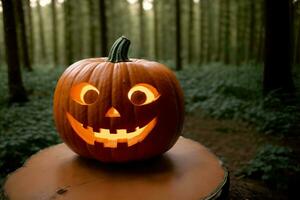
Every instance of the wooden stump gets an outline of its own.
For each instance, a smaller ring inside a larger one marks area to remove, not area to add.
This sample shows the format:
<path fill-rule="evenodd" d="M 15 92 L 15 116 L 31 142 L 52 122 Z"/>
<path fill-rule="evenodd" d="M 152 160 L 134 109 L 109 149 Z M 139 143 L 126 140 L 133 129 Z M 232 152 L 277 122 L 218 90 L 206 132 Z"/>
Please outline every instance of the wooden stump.
<path fill-rule="evenodd" d="M 123 164 L 104 164 L 97 161 L 84 159 L 78 156 L 74 153 L 64 144 L 60 144 L 41 151 L 31 157 L 25 164 L 25 165 L 9 176 L 4 187 L 5 193 L 10 200 L 48 200 L 57 199 L 80 200 L 171 200 L 188 200 L 211 199 L 226 199 L 228 194 L 229 184 L 229 177 L 227 171 L 222 167 L 221 163 L 210 151 L 200 144 L 191 140 L 181 137 L 172 149 L 171 149 L 161 157 L 146 161 Z"/>

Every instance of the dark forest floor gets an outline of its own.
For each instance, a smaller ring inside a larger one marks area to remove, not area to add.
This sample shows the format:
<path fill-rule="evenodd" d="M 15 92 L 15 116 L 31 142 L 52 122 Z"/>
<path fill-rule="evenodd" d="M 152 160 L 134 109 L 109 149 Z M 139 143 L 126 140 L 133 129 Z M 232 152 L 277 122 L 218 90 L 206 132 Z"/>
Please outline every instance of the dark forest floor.
<path fill-rule="evenodd" d="M 299 137 L 295 138 L 285 138 L 285 139 L 278 137 L 264 135 L 256 132 L 255 129 L 248 126 L 244 123 L 228 120 L 219 120 L 188 115 L 185 120 L 185 124 L 183 134 L 184 136 L 195 140 L 203 144 L 214 152 L 224 163 L 230 173 L 230 199 L 236 200 L 249 199 L 267 200 L 270 199 L 293 199 L 292 194 L 285 190 L 272 189 L 263 182 L 247 178 L 237 175 L 240 169 L 254 157 L 259 146 L 266 144 L 277 144 L 292 147 L 294 151 L 300 152 L 300 142 Z"/>

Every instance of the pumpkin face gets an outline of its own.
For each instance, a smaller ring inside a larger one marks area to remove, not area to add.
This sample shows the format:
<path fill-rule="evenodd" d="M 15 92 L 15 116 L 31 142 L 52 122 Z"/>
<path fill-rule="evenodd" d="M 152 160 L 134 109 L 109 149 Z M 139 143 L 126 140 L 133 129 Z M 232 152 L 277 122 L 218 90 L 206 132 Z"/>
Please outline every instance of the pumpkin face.
<path fill-rule="evenodd" d="M 66 112 L 68 120 L 74 131 L 88 144 L 93 145 L 97 142 L 103 143 L 103 146 L 109 148 L 117 148 L 118 143 L 126 143 L 128 147 L 129 147 L 143 141 L 152 130 L 155 126 L 157 122 L 157 118 L 156 116 L 147 123 L 142 126 L 136 125 L 136 127 L 129 127 L 132 129 L 127 129 L 126 125 L 122 126 L 118 125 L 114 127 L 110 124 L 104 127 L 100 125 L 99 129 L 94 130 L 94 128 L 88 125 L 85 127 L 83 123 L 78 121 L 73 117 L 71 113 Z M 142 83 L 138 83 L 131 88 L 128 92 L 128 99 L 136 106 L 141 106 L 149 104 L 155 101 L 159 98 L 159 94 L 155 88 L 149 84 Z M 77 85 L 73 86 L 71 89 L 70 95 L 72 99 L 79 104 L 88 106 L 94 103 L 98 100 L 100 93 L 98 89 L 94 86 L 86 82 L 82 82 Z M 107 111 L 104 116 L 111 121 L 115 121 L 116 123 L 122 119 L 119 111 L 115 107 L 120 107 L 116 104 L 114 108 L 112 105 Z M 110 132 L 112 127 L 113 127 L 114 132 Z"/>
<path fill-rule="evenodd" d="M 57 129 L 61 137 L 68 146 L 74 151 L 80 155 L 106 162 L 120 162 L 144 159 L 161 154 L 173 146 L 180 134 L 183 122 L 183 95 L 177 80 L 172 72 L 160 63 L 138 59 L 133 59 L 129 60 L 126 56 L 130 41 L 122 36 L 114 45 L 108 58 L 98 58 L 86 59 L 75 63 L 68 68 L 63 74 L 59 80 L 55 91 L 54 100 L 54 116 Z"/>

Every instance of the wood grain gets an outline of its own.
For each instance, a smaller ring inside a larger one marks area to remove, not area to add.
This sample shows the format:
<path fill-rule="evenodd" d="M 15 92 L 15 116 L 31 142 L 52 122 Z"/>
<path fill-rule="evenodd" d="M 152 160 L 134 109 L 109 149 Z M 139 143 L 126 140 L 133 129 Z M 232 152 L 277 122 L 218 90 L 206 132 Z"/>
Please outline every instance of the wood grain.
<path fill-rule="evenodd" d="M 64 144 L 60 144 L 41 151 L 31 157 L 23 166 L 8 177 L 4 187 L 7 197 L 12 200 L 48 200 L 53 199 L 84 200 L 141 200 L 188 200 L 211 199 L 223 199 L 227 198 L 229 186 L 229 178 L 228 173 L 223 167 L 218 159 L 206 148 L 200 144 L 194 141 L 180 137 L 175 146 L 162 156 L 149 160 L 141 162 L 135 162 L 124 164 L 104 164 L 97 161 L 84 159 L 75 154 Z"/>

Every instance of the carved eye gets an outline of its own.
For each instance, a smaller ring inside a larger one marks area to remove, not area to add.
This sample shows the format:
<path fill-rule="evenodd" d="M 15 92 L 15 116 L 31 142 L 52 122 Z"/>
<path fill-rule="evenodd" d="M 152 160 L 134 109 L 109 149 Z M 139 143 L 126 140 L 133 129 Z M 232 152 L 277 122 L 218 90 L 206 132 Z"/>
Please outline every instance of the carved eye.
<path fill-rule="evenodd" d="M 128 97 L 129 99 L 134 105 L 139 106 L 145 105 L 153 102 L 157 100 L 160 96 L 160 95 L 156 89 L 152 86 L 148 84 L 143 83 L 139 83 L 132 87 L 128 93 Z"/>
<path fill-rule="evenodd" d="M 73 100 L 82 105 L 88 105 L 94 103 L 97 99 L 99 95 L 99 92 L 97 88 L 90 84 L 85 82 L 79 84 L 74 86 L 71 90 L 71 91 L 70 95 Z"/>

